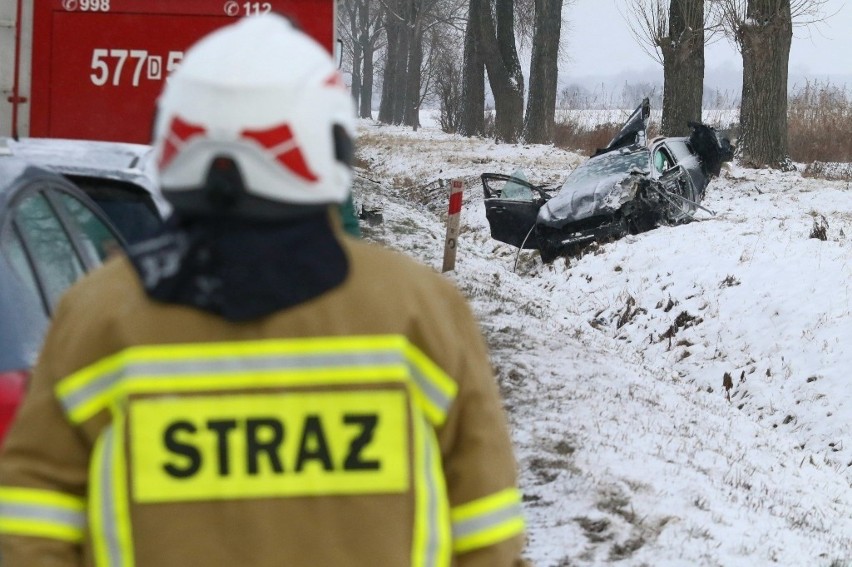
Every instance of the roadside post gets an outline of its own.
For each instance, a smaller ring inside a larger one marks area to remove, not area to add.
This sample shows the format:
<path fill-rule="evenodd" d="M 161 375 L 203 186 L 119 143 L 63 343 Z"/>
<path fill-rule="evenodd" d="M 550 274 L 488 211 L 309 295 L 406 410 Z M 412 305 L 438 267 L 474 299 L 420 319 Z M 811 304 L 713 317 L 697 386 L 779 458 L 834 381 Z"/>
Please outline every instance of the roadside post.
<path fill-rule="evenodd" d="M 447 229 L 442 272 L 452 271 L 455 267 L 456 253 L 459 233 L 460 229 L 460 216 L 462 205 L 464 184 L 461 179 L 454 179 L 451 183 L 451 188 L 449 196 L 449 204 L 447 222 Z"/>

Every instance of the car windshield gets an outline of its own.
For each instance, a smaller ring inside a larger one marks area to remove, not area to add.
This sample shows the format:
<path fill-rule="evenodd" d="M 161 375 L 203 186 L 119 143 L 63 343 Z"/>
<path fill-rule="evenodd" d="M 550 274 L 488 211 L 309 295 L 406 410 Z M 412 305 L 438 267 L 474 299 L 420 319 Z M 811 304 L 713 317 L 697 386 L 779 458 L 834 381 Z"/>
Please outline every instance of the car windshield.
<path fill-rule="evenodd" d="M 649 152 L 644 148 L 638 151 L 626 152 L 611 152 L 589 160 L 579 166 L 569 175 L 562 188 L 584 184 L 590 179 L 601 179 L 615 175 L 625 175 L 634 169 L 649 171 Z"/>

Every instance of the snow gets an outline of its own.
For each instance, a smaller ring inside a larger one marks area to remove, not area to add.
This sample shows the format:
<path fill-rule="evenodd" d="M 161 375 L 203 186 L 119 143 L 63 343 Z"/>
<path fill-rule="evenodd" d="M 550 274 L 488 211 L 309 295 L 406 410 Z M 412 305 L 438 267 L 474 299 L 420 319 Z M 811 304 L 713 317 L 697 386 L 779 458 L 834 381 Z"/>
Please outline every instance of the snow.
<path fill-rule="evenodd" d="M 365 236 L 441 269 L 448 189 L 438 181 L 462 177 L 466 185 L 456 269 L 447 274 L 470 300 L 487 338 L 516 445 L 528 530 L 527 558 L 540 567 L 610 565 L 647 566 L 844 566 L 852 564 L 852 390 L 849 386 L 852 352 L 852 240 L 852 194 L 847 182 L 805 178 L 800 174 L 729 167 L 710 185 L 704 205 L 717 214 L 701 213 L 696 223 L 658 229 L 602 246 L 578 259 L 543 265 L 535 252 L 518 250 L 490 239 L 478 176 L 484 172 L 510 173 L 522 167 L 533 183 L 556 184 L 585 157 L 549 146 L 504 144 L 443 134 L 427 120 L 418 132 L 361 121 L 355 194 L 356 203 L 382 203 L 383 223 L 364 227 Z M 822 225 L 827 240 L 810 237 Z M 730 392 L 722 386 L 726 372 L 731 378 Z"/>

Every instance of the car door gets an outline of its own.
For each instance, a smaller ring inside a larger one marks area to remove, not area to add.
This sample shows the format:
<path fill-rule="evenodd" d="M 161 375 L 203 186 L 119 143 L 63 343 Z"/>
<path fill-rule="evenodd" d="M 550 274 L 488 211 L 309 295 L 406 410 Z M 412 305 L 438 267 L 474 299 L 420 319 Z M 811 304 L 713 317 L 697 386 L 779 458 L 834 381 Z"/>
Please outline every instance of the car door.
<path fill-rule="evenodd" d="M 123 240 L 95 205 L 71 185 L 59 179 L 37 178 L 22 186 L 13 200 L 7 213 L 12 221 L 9 228 L 20 242 L 21 253 L 17 254 L 18 259 L 13 265 L 23 280 L 33 277 L 45 312 L 51 315 L 64 291 L 87 272 L 99 266 L 106 258 L 122 249 Z M 25 273 L 28 269 L 32 275 Z"/>
<path fill-rule="evenodd" d="M 485 198 L 485 210 L 492 238 L 519 248 L 538 249 L 538 242 L 533 233 L 539 209 L 551 196 L 553 190 L 534 185 L 524 180 L 509 175 L 486 173 L 481 176 Z"/>
<path fill-rule="evenodd" d="M 2 188 L 4 198 L 0 207 L 0 443 L 25 394 L 30 369 L 34 364 L 51 316 L 64 291 L 87 272 L 97 267 L 107 258 L 121 249 L 123 241 L 95 204 L 66 180 L 43 171 L 31 168 Z"/>
<path fill-rule="evenodd" d="M 664 139 L 652 148 L 652 153 L 658 179 L 670 197 L 663 215 L 666 222 L 674 224 L 690 220 L 700 199 L 700 188 L 695 186 L 694 170 L 701 167 L 696 156 L 692 153 L 686 144 L 684 139 Z"/>

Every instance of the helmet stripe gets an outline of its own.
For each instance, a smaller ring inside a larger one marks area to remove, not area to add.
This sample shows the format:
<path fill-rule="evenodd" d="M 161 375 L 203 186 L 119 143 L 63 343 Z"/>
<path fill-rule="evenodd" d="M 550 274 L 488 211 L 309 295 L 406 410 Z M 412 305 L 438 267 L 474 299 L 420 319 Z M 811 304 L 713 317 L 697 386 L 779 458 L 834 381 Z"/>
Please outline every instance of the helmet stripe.
<path fill-rule="evenodd" d="M 309 182 L 317 182 L 319 178 L 310 169 L 289 125 L 284 124 L 264 130 L 244 130 L 241 135 L 258 143 L 272 154 L 279 163 L 301 178 Z"/>
<path fill-rule="evenodd" d="M 198 135 L 202 135 L 206 133 L 206 129 L 201 126 L 191 124 L 175 116 L 170 123 L 169 132 L 166 137 L 163 149 L 159 161 L 159 168 L 163 169 L 170 163 L 183 145 L 192 137 Z"/>

